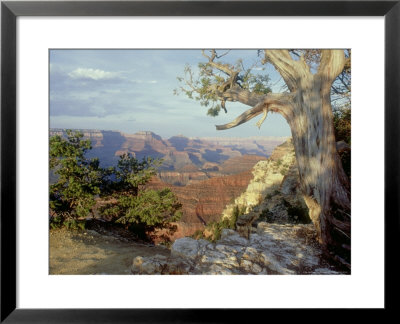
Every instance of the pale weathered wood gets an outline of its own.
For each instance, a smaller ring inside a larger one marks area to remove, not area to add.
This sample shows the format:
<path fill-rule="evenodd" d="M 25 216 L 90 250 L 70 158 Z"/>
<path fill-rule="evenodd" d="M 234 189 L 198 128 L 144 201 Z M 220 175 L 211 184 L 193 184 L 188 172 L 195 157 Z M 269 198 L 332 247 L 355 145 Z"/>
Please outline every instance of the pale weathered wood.
<path fill-rule="evenodd" d="M 350 246 L 350 198 L 349 181 L 344 172 L 336 147 L 333 124 L 333 117 L 330 94 L 332 84 L 348 63 L 345 59 L 344 50 L 323 50 L 319 67 L 316 74 L 312 74 L 308 65 L 302 57 L 298 60 L 293 60 L 287 50 L 265 50 L 265 60 L 271 63 L 281 75 L 290 90 L 290 94 L 271 94 L 256 97 L 247 91 L 232 87 L 224 93 L 225 98 L 229 98 L 253 106 L 230 123 L 216 127 L 220 130 L 235 127 L 251 119 L 260 114 L 272 111 L 282 114 L 290 126 L 294 145 L 304 199 L 309 209 L 309 214 L 317 230 L 319 239 L 326 249 L 338 255 L 343 246 Z M 336 260 L 345 260 L 343 263 L 348 264 L 342 255 Z"/>

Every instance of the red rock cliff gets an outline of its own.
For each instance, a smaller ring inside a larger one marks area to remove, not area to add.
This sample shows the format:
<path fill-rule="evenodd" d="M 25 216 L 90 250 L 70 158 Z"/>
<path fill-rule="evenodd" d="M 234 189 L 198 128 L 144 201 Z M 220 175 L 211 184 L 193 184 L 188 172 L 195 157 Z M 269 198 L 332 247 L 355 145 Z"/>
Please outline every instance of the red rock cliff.
<path fill-rule="evenodd" d="M 203 229 L 206 224 L 212 221 L 219 221 L 222 213 L 226 205 L 230 203 L 246 189 L 249 182 L 252 178 L 251 170 L 250 170 L 233 175 L 219 176 L 193 184 L 182 187 L 175 186 L 162 182 L 159 178 L 155 177 L 148 183 L 148 188 L 155 189 L 159 189 L 167 187 L 171 189 L 177 196 L 182 205 L 183 216 L 178 224 L 178 230 L 173 237 L 175 239 L 186 235 L 190 235 L 199 229 Z"/>

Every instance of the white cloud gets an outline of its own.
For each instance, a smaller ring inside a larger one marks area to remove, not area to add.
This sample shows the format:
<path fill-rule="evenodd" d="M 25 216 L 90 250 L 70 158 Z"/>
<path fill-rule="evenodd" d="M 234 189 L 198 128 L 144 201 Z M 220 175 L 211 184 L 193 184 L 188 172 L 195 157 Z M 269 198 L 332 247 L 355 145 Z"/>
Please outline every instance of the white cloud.
<path fill-rule="evenodd" d="M 143 80 L 131 80 L 132 83 L 143 84 L 155 84 L 159 82 L 156 80 L 145 81 Z"/>
<path fill-rule="evenodd" d="M 87 79 L 98 80 L 111 79 L 119 77 L 119 74 L 115 72 L 109 72 L 98 69 L 84 68 L 78 68 L 68 74 L 71 78 L 76 79 Z"/>

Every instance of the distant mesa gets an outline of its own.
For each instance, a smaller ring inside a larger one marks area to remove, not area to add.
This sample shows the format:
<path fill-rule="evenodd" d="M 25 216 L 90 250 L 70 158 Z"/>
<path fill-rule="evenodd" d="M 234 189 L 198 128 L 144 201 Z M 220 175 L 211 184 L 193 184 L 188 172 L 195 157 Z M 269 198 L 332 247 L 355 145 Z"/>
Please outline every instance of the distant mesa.
<path fill-rule="evenodd" d="M 161 136 L 158 135 L 150 131 L 139 131 L 132 135 L 140 136 L 146 138 L 153 138 L 158 140 L 162 140 Z M 129 136 L 129 134 L 124 134 L 125 136 Z"/>
<path fill-rule="evenodd" d="M 192 137 L 187 137 L 182 134 L 165 139 L 151 131 L 139 131 L 133 134 L 128 134 L 117 131 L 112 131 L 84 129 L 76 129 L 83 133 L 85 138 L 89 138 L 92 142 L 93 149 L 88 153 L 89 157 L 98 157 L 103 167 L 116 165 L 121 154 L 130 153 L 139 160 L 145 157 L 159 158 L 164 161 L 158 172 L 194 172 L 232 174 L 250 169 L 260 158 L 267 158 L 276 146 L 284 142 L 288 138 L 278 137 L 252 137 L 248 138 L 210 137 L 206 138 Z M 50 136 L 57 135 L 66 136 L 66 129 L 54 128 L 50 130 Z M 169 183 L 177 183 L 170 175 L 164 178 Z M 199 174 L 190 180 L 205 179 Z"/>

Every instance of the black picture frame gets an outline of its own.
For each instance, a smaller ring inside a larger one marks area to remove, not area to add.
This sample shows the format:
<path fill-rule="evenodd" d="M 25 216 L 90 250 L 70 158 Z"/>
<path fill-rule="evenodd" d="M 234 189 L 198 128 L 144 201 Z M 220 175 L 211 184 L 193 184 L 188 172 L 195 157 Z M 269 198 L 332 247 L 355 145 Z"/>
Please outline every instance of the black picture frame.
<path fill-rule="evenodd" d="M 385 310 L 393 310 L 397 305 L 394 294 L 399 282 L 396 267 L 392 264 L 399 254 L 395 249 L 398 242 L 400 224 L 399 217 L 400 202 L 399 187 L 399 162 L 400 148 L 399 144 L 400 64 L 400 0 L 394 1 L 124 1 L 120 2 L 104 1 L 5 1 L 1 3 L 1 318 L 1 322 L 10 323 L 126 323 L 131 322 L 138 323 L 159 322 L 166 323 L 233 322 L 240 318 L 243 313 L 251 311 L 252 318 L 264 315 L 265 310 L 217 309 L 210 314 L 210 310 L 178 309 L 16 309 L 16 302 L 16 190 L 16 139 L 17 134 L 16 115 L 16 19 L 20 16 L 385 16 L 385 186 Z"/>

